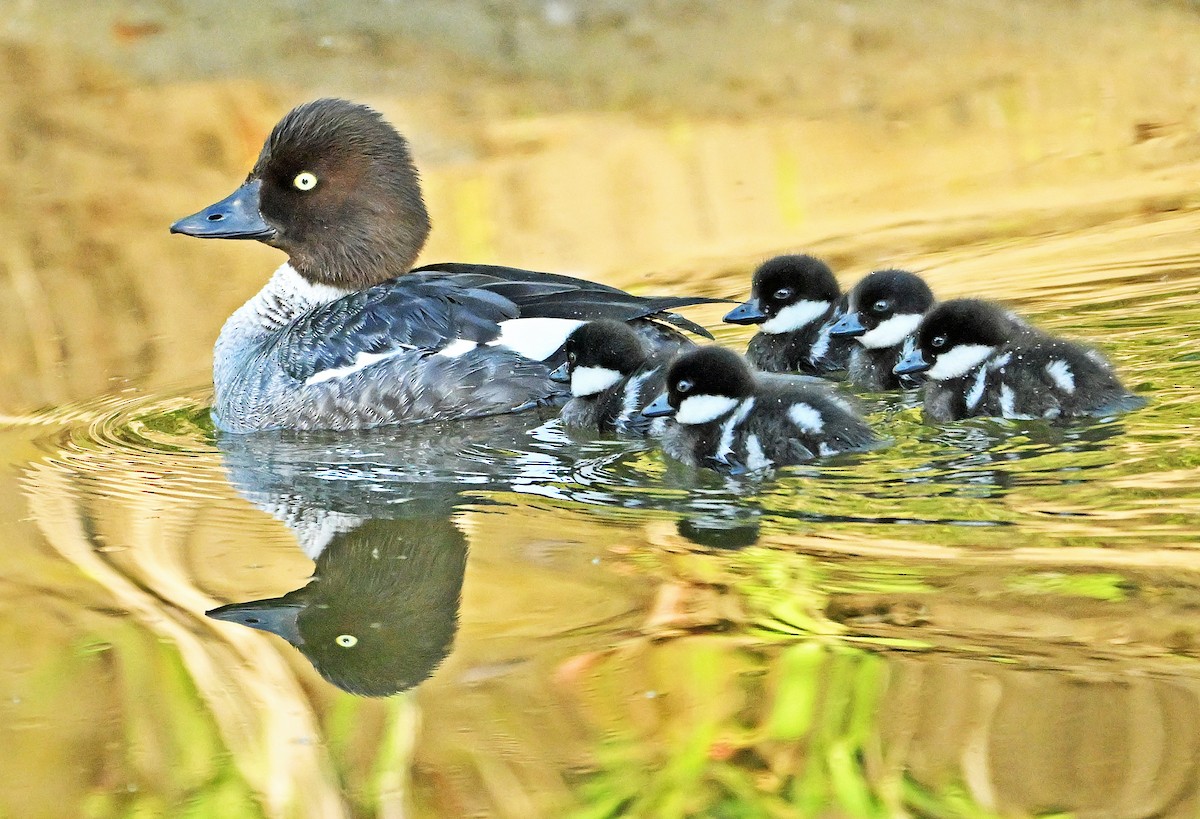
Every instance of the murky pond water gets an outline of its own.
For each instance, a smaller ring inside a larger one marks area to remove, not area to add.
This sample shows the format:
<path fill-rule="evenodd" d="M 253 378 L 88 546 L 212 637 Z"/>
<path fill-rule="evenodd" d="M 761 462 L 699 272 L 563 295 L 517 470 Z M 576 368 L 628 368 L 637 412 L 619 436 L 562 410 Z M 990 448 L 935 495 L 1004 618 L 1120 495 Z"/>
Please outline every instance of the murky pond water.
<path fill-rule="evenodd" d="M 940 295 L 1001 298 L 1049 329 L 1097 343 L 1149 406 L 1120 418 L 1068 425 L 982 420 L 927 426 L 913 395 L 862 397 L 888 447 L 765 475 L 730 478 L 669 464 L 651 444 L 567 436 L 551 413 L 353 434 L 219 435 L 208 420 L 208 349 L 222 320 L 280 260 L 262 248 L 181 246 L 156 232 L 236 181 L 283 103 L 232 83 L 155 89 L 61 64 L 37 51 L 0 44 L 9 136 L 0 155 L 12 191 L 0 330 L 0 504 L 8 532 L 0 556 L 0 816 L 394 816 L 1194 816 L 1200 813 L 1200 413 L 1198 148 L 1185 120 L 1139 121 L 1137 146 L 1116 148 L 1103 104 L 1083 137 L 1077 120 L 1054 120 L 1063 86 L 1048 78 L 1025 98 L 991 78 L 926 116 L 888 109 L 884 125 L 822 114 L 633 122 L 621 113 L 514 119 L 450 139 L 421 104 L 400 100 L 394 110 L 412 114 L 437 232 L 426 262 L 442 256 L 602 271 L 595 275 L 643 291 L 741 295 L 757 260 L 795 243 L 833 260 L 844 286 L 873 267 L 897 263 L 923 272 Z M 117 50 L 159 35 L 145 9 L 115 24 Z M 704 307 L 690 312 L 735 348 L 749 337 Z M 142 122 L 162 152 L 122 140 L 113 119 Z M 34 105 L 22 96 L 30 65 L 61 102 Z M 850 139 L 875 126 L 895 137 L 892 155 Z M 1137 77 L 1155 105 L 1172 98 L 1154 72 Z M 1155 32 L 1168 3 L 1131 19 L 1121 24 Z M 894 41 L 867 39 L 853 46 L 886 52 Z M 1126 99 L 1116 79 L 1097 99 Z M 179 176 L 182 153 L 199 169 Z M 812 160 L 816 144 L 836 167 Z"/>

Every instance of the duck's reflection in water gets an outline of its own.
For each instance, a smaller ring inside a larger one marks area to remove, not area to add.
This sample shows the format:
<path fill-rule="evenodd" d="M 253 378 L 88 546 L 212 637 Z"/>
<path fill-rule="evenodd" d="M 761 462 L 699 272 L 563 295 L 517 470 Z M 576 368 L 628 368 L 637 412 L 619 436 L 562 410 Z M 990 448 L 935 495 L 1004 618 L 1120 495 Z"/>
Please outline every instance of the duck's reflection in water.
<path fill-rule="evenodd" d="M 230 604 L 208 612 L 209 617 L 277 634 L 301 651 L 325 679 L 344 690 L 364 696 L 385 696 L 409 689 L 428 677 L 451 650 L 455 634 L 468 549 L 467 539 L 454 520 L 468 490 L 500 489 L 572 468 L 566 461 L 537 453 L 529 431 L 538 419 L 528 414 L 363 433 L 306 433 L 284 432 L 221 436 L 218 440 L 230 481 L 245 498 L 287 524 L 305 553 L 317 564 L 308 584 L 280 597 Z"/>
<path fill-rule="evenodd" d="M 277 598 L 231 603 L 208 612 L 209 617 L 277 634 L 298 649 L 328 681 L 347 691 L 364 696 L 385 696 L 409 689 L 428 677 L 452 650 L 469 545 L 455 518 L 465 507 L 489 504 L 497 492 L 549 493 L 593 506 L 626 506 L 610 468 L 620 457 L 646 446 L 640 442 L 626 447 L 610 442 L 565 446 L 531 414 L 361 432 L 335 433 L 276 432 L 218 437 L 230 483 L 249 501 L 289 525 L 302 551 L 317 564 L 308 584 Z M 757 539 L 757 513 L 701 496 L 668 502 L 682 513 L 680 533 L 706 545 L 743 546 Z M 629 505 L 645 506 L 645 499 L 632 496 Z"/>
<path fill-rule="evenodd" d="M 428 677 L 450 652 L 457 629 L 459 604 L 467 556 L 467 540 L 449 517 L 425 517 L 409 519 L 373 519 L 333 536 L 317 557 L 315 574 L 308 584 L 280 597 L 223 606 L 207 613 L 210 617 L 275 633 L 299 649 L 325 679 L 348 692 L 365 696 L 387 696 L 412 687 Z"/>

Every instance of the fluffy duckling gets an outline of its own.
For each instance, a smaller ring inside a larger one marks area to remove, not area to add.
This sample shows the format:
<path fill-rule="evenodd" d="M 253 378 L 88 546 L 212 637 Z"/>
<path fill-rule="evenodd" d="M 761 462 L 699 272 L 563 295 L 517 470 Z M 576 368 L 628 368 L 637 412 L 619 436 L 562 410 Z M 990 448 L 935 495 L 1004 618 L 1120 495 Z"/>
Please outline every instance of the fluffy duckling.
<path fill-rule="evenodd" d="M 560 418 L 565 426 L 603 433 L 611 432 L 630 435 L 660 434 L 665 425 L 664 419 L 656 421 L 643 415 L 640 409 L 663 389 L 666 365 L 665 356 L 650 354 L 636 332 L 623 322 L 604 320 L 583 324 L 569 335 L 565 344 L 566 362 L 551 373 L 551 379 L 570 386 L 571 398 L 562 409 Z"/>
<path fill-rule="evenodd" d="M 759 331 L 749 342 L 746 355 L 753 365 L 762 371 L 784 373 L 795 372 L 818 375 L 846 368 L 853 342 L 846 338 L 835 338 L 830 335 L 832 321 L 839 317 L 843 304 L 840 288 L 830 268 L 821 260 L 809 255 L 781 255 L 764 262 L 754 273 L 750 299 L 727 314 L 723 320 L 728 323 L 758 325 Z"/>
<path fill-rule="evenodd" d="M 925 413 L 934 421 L 946 421 L 975 416 L 993 416 L 1014 419 L 1046 418 L 1050 419 L 1113 415 L 1143 406 L 1146 402 L 1126 389 L 1103 354 L 1080 344 L 1041 333 L 999 305 L 977 299 L 956 299 L 939 304 L 920 323 L 913 350 L 895 367 L 902 374 L 924 373 L 929 380 L 924 393 Z"/>
<path fill-rule="evenodd" d="M 858 282 L 848 295 L 847 313 L 834 323 L 830 331 L 833 338 L 854 338 L 857 342 L 850 354 L 848 365 L 848 380 L 856 386 L 869 391 L 882 391 L 916 386 L 916 381 L 906 381 L 892 370 L 907 351 L 905 344 L 910 341 L 924 314 L 934 303 L 934 297 L 928 285 L 916 274 L 896 268 L 874 271 Z"/>
<path fill-rule="evenodd" d="M 807 461 L 816 457 L 869 448 L 877 442 L 873 432 L 848 403 L 822 387 L 799 377 L 755 374 L 745 359 L 729 350 L 709 345 L 680 355 L 667 370 L 667 390 L 641 412 L 648 417 L 674 416 L 674 423 L 663 433 L 662 446 L 669 456 L 691 466 L 704 466 L 732 471 L 753 471 Z"/>

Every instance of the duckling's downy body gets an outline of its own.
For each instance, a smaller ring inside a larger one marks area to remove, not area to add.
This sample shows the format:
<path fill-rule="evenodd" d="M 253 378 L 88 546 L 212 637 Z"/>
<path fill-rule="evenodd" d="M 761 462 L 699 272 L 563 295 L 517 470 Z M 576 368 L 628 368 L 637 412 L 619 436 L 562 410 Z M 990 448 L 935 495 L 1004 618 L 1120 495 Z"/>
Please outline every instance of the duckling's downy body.
<path fill-rule="evenodd" d="M 551 374 L 552 379 L 568 384 L 572 396 L 562 409 L 560 417 L 565 426 L 592 432 L 628 435 L 659 435 L 666 426 L 665 420 L 647 418 L 640 410 L 663 390 L 667 362 L 674 351 L 661 345 L 651 350 L 626 323 L 604 320 L 582 325 L 571 333 L 565 344 L 566 362 Z M 681 340 L 681 349 L 691 345 Z"/>
<path fill-rule="evenodd" d="M 719 347 L 703 347 L 679 356 L 670 366 L 667 376 L 667 391 L 642 411 L 650 417 L 673 416 L 673 422 L 662 435 L 662 447 L 668 455 L 688 465 L 738 471 L 754 471 L 797 463 L 846 451 L 867 449 L 877 444 L 872 430 L 848 403 L 824 386 L 803 378 L 774 375 L 755 375 L 745 360 L 733 352 Z"/>
<path fill-rule="evenodd" d="M 896 367 L 900 373 L 925 373 L 924 406 L 927 416 L 933 421 L 949 421 L 978 415 L 1018 419 L 1065 419 L 1090 416 L 1107 416 L 1144 406 L 1144 400 L 1126 390 L 1106 357 L 1094 349 L 1042 333 L 997 304 L 975 299 L 957 299 L 940 304 L 922 320 L 912 351 Z"/>

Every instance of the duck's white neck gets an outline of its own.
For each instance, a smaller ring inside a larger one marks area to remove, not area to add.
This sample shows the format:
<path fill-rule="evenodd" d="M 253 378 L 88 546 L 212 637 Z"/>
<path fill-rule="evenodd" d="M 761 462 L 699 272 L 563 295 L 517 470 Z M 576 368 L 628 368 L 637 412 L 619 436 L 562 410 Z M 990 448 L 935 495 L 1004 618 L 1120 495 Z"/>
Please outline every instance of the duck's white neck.
<path fill-rule="evenodd" d="M 311 283 L 303 277 L 288 263 L 284 263 L 275 272 L 262 289 L 233 315 L 247 311 L 259 323 L 265 326 L 271 325 L 273 329 L 286 323 L 317 306 L 334 301 L 353 291 L 327 285 Z"/>
<path fill-rule="evenodd" d="M 286 263 L 279 267 L 259 292 L 234 312 L 225 323 L 217 340 L 214 355 L 217 366 L 245 349 L 255 341 L 269 335 L 315 307 L 337 300 L 353 291 L 309 282 L 293 269 L 290 264 Z"/>

